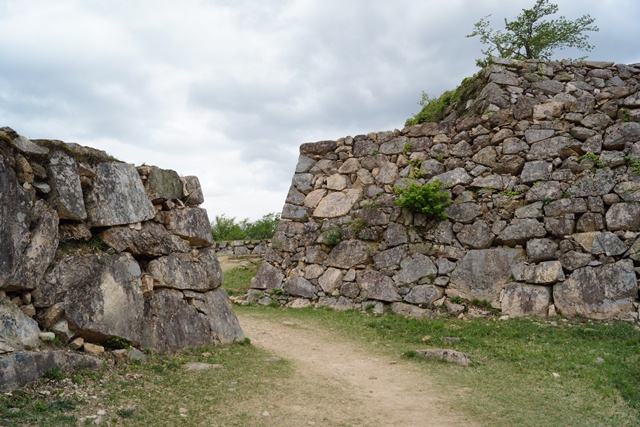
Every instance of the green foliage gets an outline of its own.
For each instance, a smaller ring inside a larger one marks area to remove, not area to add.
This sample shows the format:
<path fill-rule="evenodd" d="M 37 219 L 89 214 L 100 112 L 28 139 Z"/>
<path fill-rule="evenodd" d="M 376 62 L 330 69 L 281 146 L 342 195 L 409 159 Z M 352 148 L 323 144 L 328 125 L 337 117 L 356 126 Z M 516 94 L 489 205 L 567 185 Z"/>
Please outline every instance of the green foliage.
<path fill-rule="evenodd" d="M 108 349 L 126 349 L 128 350 L 132 348 L 131 344 L 127 341 L 119 337 L 112 337 L 105 342 L 105 347 Z"/>
<path fill-rule="evenodd" d="M 442 220 L 448 218 L 444 211 L 452 202 L 448 193 L 441 190 L 442 184 L 438 179 L 429 183 L 422 185 L 412 182 L 406 188 L 395 186 L 394 191 L 398 197 L 394 200 L 394 204 L 400 207 L 409 209 L 414 212 L 423 213 L 432 218 L 438 220 Z"/>
<path fill-rule="evenodd" d="M 455 90 L 447 91 L 437 98 L 431 98 L 427 93 L 423 92 L 421 100 L 417 103 L 423 107 L 415 116 L 406 120 L 405 126 L 410 126 L 428 122 L 436 122 L 444 120 L 451 112 L 463 110 L 466 106 L 466 102 L 473 97 L 474 93 L 478 90 L 483 80 L 481 74 L 475 76 L 470 78 L 465 78 Z"/>
<path fill-rule="evenodd" d="M 592 23 L 596 20 L 588 15 L 584 15 L 574 21 L 569 21 L 563 16 L 546 21 L 542 19 L 547 16 L 555 14 L 558 10 L 558 6 L 546 0 L 537 0 L 534 6 L 530 9 L 525 9 L 512 21 L 504 20 L 506 32 L 489 28 L 489 14 L 474 24 L 474 31 L 466 37 L 480 37 L 480 42 L 490 46 L 481 52 L 487 57 L 476 61 L 477 66 L 484 67 L 489 66 L 491 56 L 497 56 L 519 60 L 534 59 L 540 59 L 549 60 L 556 49 L 562 49 L 566 47 L 573 47 L 581 50 L 590 51 L 594 48 L 588 42 L 589 36 L 585 33 L 591 31 L 596 32 L 600 30 Z"/>
<path fill-rule="evenodd" d="M 630 168 L 632 169 L 632 174 L 636 176 L 640 175 L 640 157 L 625 156 L 625 160 Z"/>
<path fill-rule="evenodd" d="M 259 266 L 255 263 L 250 263 L 248 267 L 243 266 L 239 266 L 227 271 L 224 275 L 223 287 L 229 295 L 241 295 L 246 294 L 250 287 L 251 280 L 257 273 Z"/>
<path fill-rule="evenodd" d="M 339 227 L 334 226 L 322 232 L 320 238 L 321 242 L 329 246 L 335 246 L 341 242 L 343 237 L 344 233 Z"/>
<path fill-rule="evenodd" d="M 247 240 L 267 240 L 272 238 L 275 233 L 280 217 L 279 213 L 270 213 L 253 222 L 248 219 L 237 222 L 235 217 L 228 217 L 224 214 L 215 216 L 214 220 L 211 224 L 213 240 L 218 241 Z"/>
<path fill-rule="evenodd" d="M 594 167 L 597 168 L 602 168 L 606 166 L 605 163 L 599 161 L 599 158 L 597 154 L 589 152 L 590 153 L 586 153 L 579 157 L 578 161 L 586 160 L 594 162 Z"/>

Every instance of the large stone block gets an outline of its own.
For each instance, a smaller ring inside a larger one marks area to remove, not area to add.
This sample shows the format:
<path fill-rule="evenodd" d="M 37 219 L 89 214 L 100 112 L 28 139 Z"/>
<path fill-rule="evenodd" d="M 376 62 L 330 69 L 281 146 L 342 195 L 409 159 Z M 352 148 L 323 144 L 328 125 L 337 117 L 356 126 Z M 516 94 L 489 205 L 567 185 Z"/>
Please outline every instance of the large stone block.
<path fill-rule="evenodd" d="M 145 221 L 154 218 L 156 211 L 148 197 L 136 168 L 132 165 L 124 163 L 112 162 L 105 162 L 97 165 L 95 170 L 96 176 L 93 187 L 85 195 L 85 204 L 88 216 L 88 220 L 93 227 L 100 227 L 129 224 Z"/>
<path fill-rule="evenodd" d="M 39 344 L 39 336 L 40 330 L 36 321 L 31 318 L 26 316 L 16 305 L 0 296 L 0 342 L 5 352 L 36 348 Z"/>
<path fill-rule="evenodd" d="M 400 285 L 410 284 L 416 282 L 425 277 L 431 277 L 432 281 L 437 274 L 438 269 L 430 258 L 420 253 L 416 253 L 409 257 L 402 260 L 400 264 L 401 268 L 397 275 L 394 276 L 394 280 Z"/>
<path fill-rule="evenodd" d="M 167 169 L 162 169 L 158 167 L 152 166 L 145 182 L 145 186 L 148 194 L 153 203 L 160 203 L 166 200 L 179 199 L 183 198 L 183 184 L 177 172 Z"/>
<path fill-rule="evenodd" d="M 548 287 L 531 285 L 516 283 L 509 283 L 504 286 L 500 296 L 502 313 L 512 317 L 533 316 L 546 317 L 548 314 L 548 310 L 551 300 L 551 289 Z"/>
<path fill-rule="evenodd" d="M 127 251 L 135 256 L 160 256 L 167 255 L 173 252 L 188 252 L 191 248 L 188 242 L 175 235 L 170 234 L 161 224 L 152 221 L 148 221 L 143 223 L 140 230 L 128 227 L 111 227 L 100 234 L 100 237 L 105 243 L 119 252 Z"/>
<path fill-rule="evenodd" d="M 87 218 L 87 213 L 85 208 L 83 194 L 82 190 L 76 162 L 73 158 L 60 151 L 55 151 L 51 157 L 48 166 L 52 191 L 51 203 L 57 208 L 60 219 L 83 220 Z"/>
<path fill-rule="evenodd" d="M 398 293 L 392 279 L 376 271 L 368 270 L 357 273 L 357 282 L 361 290 L 361 296 L 365 298 L 390 302 L 401 301 L 402 299 Z"/>
<path fill-rule="evenodd" d="M 176 289 L 201 291 L 202 292 L 214 289 L 221 285 L 222 281 L 222 273 L 214 251 L 213 249 L 205 249 L 198 251 L 193 251 L 189 253 L 173 253 L 167 256 L 161 257 L 150 261 L 147 267 L 147 271 L 159 282 L 156 286 Z"/>
<path fill-rule="evenodd" d="M 638 295 L 638 286 L 632 260 L 627 259 L 611 264 L 607 264 L 596 267 L 587 267 L 576 269 L 565 281 L 555 285 L 553 291 L 554 303 L 563 315 L 571 316 L 580 315 L 594 319 L 625 318 L 629 312 L 634 311 L 633 303 Z"/>
<path fill-rule="evenodd" d="M 225 290 L 220 287 L 216 289 L 202 294 L 193 293 L 195 296 L 194 301 L 194 305 L 200 312 L 205 314 L 210 326 L 214 343 L 228 343 L 242 339 L 244 335 L 237 318 L 233 312 L 229 298 Z"/>
<path fill-rule="evenodd" d="M 543 225 L 535 219 L 514 219 L 496 238 L 496 243 L 509 246 L 523 245 L 528 241 L 535 238 L 541 238 L 546 235 L 546 231 Z"/>
<path fill-rule="evenodd" d="M 359 240 L 349 240 L 341 242 L 333 248 L 326 261 L 327 266 L 345 269 L 349 269 L 361 264 L 363 264 L 370 258 L 365 243 Z"/>
<path fill-rule="evenodd" d="M 496 248 L 497 249 L 470 250 L 458 264 L 451 276 L 449 287 L 461 297 L 468 300 L 475 299 L 489 301 L 497 307 L 501 290 L 511 277 L 511 266 L 524 259 L 526 255 L 524 250 L 520 249 Z"/>
<path fill-rule="evenodd" d="M 277 268 L 265 261 L 261 265 L 256 275 L 252 280 L 250 285 L 252 289 L 269 289 L 280 288 L 284 279 L 284 275 L 279 268 Z"/>
<path fill-rule="evenodd" d="M 188 241 L 192 246 L 197 247 L 211 246 L 213 243 L 213 239 L 211 231 L 211 225 L 206 210 L 201 208 L 194 207 L 192 208 L 176 209 L 160 213 L 161 219 L 168 231 Z"/>
<path fill-rule="evenodd" d="M 323 198 L 313 212 L 313 217 L 326 218 L 333 218 L 345 215 L 351 210 L 354 205 L 362 196 L 362 191 L 358 189 L 350 189 L 340 192 L 336 192 L 330 193 Z"/>

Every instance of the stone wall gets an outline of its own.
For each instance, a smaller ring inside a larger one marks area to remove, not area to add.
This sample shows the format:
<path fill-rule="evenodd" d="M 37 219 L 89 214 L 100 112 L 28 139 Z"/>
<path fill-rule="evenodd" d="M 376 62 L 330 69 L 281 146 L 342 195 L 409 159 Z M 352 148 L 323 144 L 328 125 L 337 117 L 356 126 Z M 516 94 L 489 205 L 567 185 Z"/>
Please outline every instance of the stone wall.
<path fill-rule="evenodd" d="M 263 241 L 259 240 L 238 240 L 234 241 L 214 242 L 213 247 L 218 255 L 234 255 L 238 256 L 253 255 L 264 255 L 271 244 L 270 240 Z"/>
<path fill-rule="evenodd" d="M 386 309 L 413 316 L 432 316 L 446 309 L 454 314 L 470 308 L 474 300 L 478 306 L 488 303 L 508 316 L 580 315 L 596 319 L 638 319 L 638 291 L 637 272 L 640 260 L 640 64 L 620 65 L 604 62 L 548 62 L 495 59 L 495 63 L 476 77 L 479 90 L 460 108 L 440 123 L 427 123 L 396 130 L 303 144 L 276 236 L 252 285 L 250 300 L 268 304 L 271 297 L 293 306 L 328 306 L 340 309 L 370 309 L 380 312 Z M 437 223 L 394 205 L 394 187 L 413 181 L 423 183 L 439 179 L 453 199 L 446 220 Z"/>
<path fill-rule="evenodd" d="M 39 336 L 42 329 L 51 330 L 64 343 L 80 338 L 93 343 L 103 343 L 113 338 L 127 341 L 136 346 L 158 350 L 173 350 L 185 347 L 233 341 L 243 336 L 222 285 L 222 275 L 213 247 L 210 225 L 206 211 L 198 207 L 204 200 L 197 176 L 180 177 L 176 172 L 151 166 L 134 166 L 111 158 L 99 150 L 52 140 L 30 140 L 7 128 L 1 128 L 0 134 L 0 355 L 38 348 L 42 344 Z M 10 370 L 3 365 L 0 384 L 11 380 L 4 378 Z"/>

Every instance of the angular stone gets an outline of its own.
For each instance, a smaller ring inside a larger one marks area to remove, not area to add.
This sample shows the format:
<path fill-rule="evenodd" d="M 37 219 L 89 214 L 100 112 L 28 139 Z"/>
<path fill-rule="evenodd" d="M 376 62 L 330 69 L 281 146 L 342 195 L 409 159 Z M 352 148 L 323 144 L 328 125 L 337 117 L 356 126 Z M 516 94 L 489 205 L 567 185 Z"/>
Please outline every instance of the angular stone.
<path fill-rule="evenodd" d="M 384 269 L 386 268 L 395 267 L 399 265 L 406 252 L 406 248 L 403 246 L 397 246 L 378 253 L 374 255 L 374 266 L 376 270 Z"/>
<path fill-rule="evenodd" d="M 584 253 L 575 251 L 569 251 L 569 252 L 562 254 L 559 259 L 564 269 L 569 271 L 573 271 L 579 268 L 587 266 L 591 262 L 593 257 L 589 254 Z"/>
<path fill-rule="evenodd" d="M 360 164 L 356 158 L 350 158 L 346 160 L 345 161 L 339 169 L 338 172 L 342 174 L 351 174 L 357 172 L 360 168 Z"/>
<path fill-rule="evenodd" d="M 502 191 L 509 187 L 512 178 L 508 177 L 494 174 L 488 176 L 475 178 L 470 185 L 471 187 L 480 188 L 488 188 L 493 189 L 498 191 Z"/>
<path fill-rule="evenodd" d="M 317 162 L 309 157 L 303 155 L 299 155 L 298 160 L 296 167 L 295 173 L 307 173 L 316 163 Z"/>
<path fill-rule="evenodd" d="M 524 244 L 531 239 L 544 237 L 546 235 L 546 231 L 542 223 L 541 223 L 535 219 L 514 219 L 496 238 L 496 243 L 502 245 L 512 246 Z"/>
<path fill-rule="evenodd" d="M 406 228 L 396 223 L 390 223 L 387 229 L 384 233 L 384 238 L 386 243 L 390 246 L 396 246 L 407 243 L 408 239 L 407 235 Z"/>
<path fill-rule="evenodd" d="M 4 282 L 4 289 L 7 291 L 24 290 L 30 290 L 35 288 L 39 284 L 48 268 L 53 261 L 59 241 L 58 234 L 58 218 L 57 213 L 41 200 L 38 200 L 32 212 L 34 226 L 27 245 L 14 268 L 13 274 Z"/>
<path fill-rule="evenodd" d="M 338 173 L 339 174 L 334 174 L 327 177 L 327 181 L 326 185 L 329 190 L 337 191 L 341 191 L 347 187 L 347 180 L 346 176 Z"/>
<path fill-rule="evenodd" d="M 19 185 L 13 170 L 0 155 L 0 194 L 2 194 L 2 203 L 0 203 L 0 240 L 2 244 L 2 250 L 0 250 L 0 290 L 9 276 L 13 274 L 15 267 L 19 262 L 24 250 L 28 243 L 29 222 L 31 209 L 33 205 L 31 195 Z"/>
<path fill-rule="evenodd" d="M 603 147 L 608 150 L 617 150 L 624 149 L 627 143 L 634 143 L 640 141 L 640 123 L 634 122 L 626 122 L 613 125 L 606 130 L 603 142 Z"/>
<path fill-rule="evenodd" d="M 188 242 L 176 236 L 171 234 L 160 224 L 150 221 L 142 223 L 141 231 L 128 227 L 112 227 L 104 231 L 100 235 L 100 239 L 118 252 L 128 252 L 135 256 L 152 256 L 156 257 L 160 256 L 167 255 L 173 252 L 180 252 L 184 253 L 189 252 L 191 248 Z"/>
<path fill-rule="evenodd" d="M 348 240 L 339 243 L 338 245 L 333 248 L 326 261 L 326 265 L 332 267 L 344 269 L 349 269 L 358 265 L 366 263 L 369 258 L 365 243 L 359 240 Z"/>
<path fill-rule="evenodd" d="M 175 209 L 170 211 L 162 212 L 159 215 L 163 223 L 168 231 L 188 241 L 193 247 L 200 247 L 210 246 L 214 243 L 211 231 L 211 225 L 206 210 L 201 208 L 193 207 L 194 208 Z"/>
<path fill-rule="evenodd" d="M 554 159 L 553 158 L 559 157 L 563 159 L 568 157 L 575 156 L 579 154 L 574 148 L 576 143 L 563 136 L 553 137 L 553 138 L 537 142 L 532 144 L 529 152 L 526 157 L 527 160 Z"/>
<path fill-rule="evenodd" d="M 528 202 L 542 201 L 547 202 L 550 200 L 554 200 L 561 199 L 563 195 L 563 192 L 559 182 L 555 181 L 538 181 L 535 185 L 528 190 L 525 196 L 525 200 Z"/>
<path fill-rule="evenodd" d="M 439 180 L 444 188 L 451 188 L 455 186 L 460 184 L 465 185 L 470 184 L 474 179 L 468 174 L 464 168 L 457 168 L 452 170 L 435 176 L 430 179 L 429 182 L 432 182 L 436 180 Z"/>
<path fill-rule="evenodd" d="M 197 176 L 186 176 L 181 178 L 184 183 L 186 190 L 186 194 L 184 200 L 186 205 L 193 207 L 198 206 L 204 202 L 204 197 L 201 185 Z"/>
<path fill-rule="evenodd" d="M 566 237 L 574 233 L 575 229 L 575 214 L 568 214 L 562 216 L 552 217 L 548 217 L 544 219 L 544 226 L 548 233 L 552 234 L 551 235 L 561 239 Z"/>
<path fill-rule="evenodd" d="M 501 248 L 494 249 L 470 250 L 458 264 L 451 276 L 449 287 L 464 299 L 471 300 L 475 299 L 488 301 L 497 306 L 501 290 L 511 277 L 510 267 L 525 257 L 525 251 L 521 249 Z"/>
<path fill-rule="evenodd" d="M 512 317 L 534 316 L 545 317 L 548 315 L 548 308 L 551 301 L 551 291 L 549 287 L 531 285 L 516 283 L 510 283 L 505 285 L 501 293 L 501 308 L 502 314 Z"/>
<path fill-rule="evenodd" d="M 583 213 L 587 212 L 587 205 L 585 199 L 581 198 L 566 198 L 564 199 L 556 200 L 551 202 L 547 204 L 544 208 L 545 215 L 549 217 L 560 216 L 568 214 L 572 214 Z"/>
<path fill-rule="evenodd" d="M 521 173 L 524 167 L 525 163 L 524 159 L 518 155 L 504 155 L 498 164 L 493 168 L 493 172 L 497 174 L 512 175 L 516 176 Z"/>
<path fill-rule="evenodd" d="M 516 218 L 540 218 L 544 216 L 542 210 L 544 206 L 544 202 L 540 201 L 538 202 L 532 203 L 517 209 L 516 208 L 515 215 Z"/>
<path fill-rule="evenodd" d="M 414 305 L 404 303 L 400 302 L 392 302 L 389 306 L 391 313 L 401 316 L 413 318 L 432 318 L 436 316 L 435 312 L 432 310 L 421 308 Z"/>
<path fill-rule="evenodd" d="M 640 231 L 640 205 L 633 203 L 616 203 L 611 206 L 605 215 L 605 219 L 608 230 L 614 231 L 619 230 Z"/>
<path fill-rule="evenodd" d="M 545 180 L 549 178 L 553 169 L 552 163 L 543 161 L 532 161 L 524 164 L 524 166 L 520 177 L 523 184 L 527 184 L 542 180 Z"/>
<path fill-rule="evenodd" d="M 408 284 L 416 282 L 425 277 L 432 276 L 433 280 L 437 274 L 437 268 L 431 259 L 423 254 L 418 253 L 402 260 L 400 264 L 401 268 L 399 272 L 394 278 L 396 282 L 402 285 Z"/>
<path fill-rule="evenodd" d="M 601 112 L 591 114 L 587 115 L 580 123 L 585 127 L 599 130 L 604 128 L 608 126 L 613 120 L 607 115 Z"/>
<path fill-rule="evenodd" d="M 392 279 L 376 271 L 366 270 L 357 274 L 357 282 L 361 290 L 361 294 L 363 298 L 371 299 L 390 302 L 399 301 L 402 299 L 398 293 Z"/>
<path fill-rule="evenodd" d="M 76 162 L 73 158 L 60 151 L 56 151 L 52 155 L 49 161 L 48 169 L 52 191 L 50 202 L 58 210 L 58 214 L 61 219 L 79 220 L 83 220 L 87 218 L 81 185 Z"/>
<path fill-rule="evenodd" d="M 466 224 L 473 222 L 473 220 L 482 214 L 482 210 L 478 204 L 474 203 L 463 203 L 459 204 L 454 204 L 448 207 L 445 212 L 450 220 Z"/>
<path fill-rule="evenodd" d="M 280 288 L 284 279 L 284 275 L 281 270 L 275 267 L 268 262 L 264 261 L 261 265 L 255 277 L 251 281 L 251 289 L 262 289 L 266 290 L 269 289 Z"/>
<path fill-rule="evenodd" d="M 313 190 L 313 180 L 314 176 L 310 173 L 296 173 L 293 177 L 292 182 L 293 186 L 297 189 L 304 194 L 306 194 Z"/>
<path fill-rule="evenodd" d="M 530 144 L 536 143 L 536 142 L 548 139 L 554 136 L 555 132 L 553 129 L 530 129 L 525 131 L 525 138 L 527 143 Z"/>
<path fill-rule="evenodd" d="M 147 270 L 154 278 L 157 282 L 153 287 L 163 287 L 184 290 L 191 290 L 203 292 L 214 289 L 221 285 L 223 277 L 222 272 L 213 249 L 200 250 L 189 253 L 171 253 L 170 255 L 157 258 L 149 262 Z"/>
<path fill-rule="evenodd" d="M 556 259 L 559 247 L 558 243 L 550 239 L 545 238 L 543 239 L 531 239 L 526 244 L 526 248 L 527 256 L 530 262 L 534 263 Z"/>
<path fill-rule="evenodd" d="M 302 277 L 298 277 L 289 280 L 284 283 L 283 289 L 293 296 L 301 297 L 311 299 L 315 298 L 315 286 L 307 280 Z"/>
<path fill-rule="evenodd" d="M 527 265 L 522 263 L 516 264 L 511 267 L 512 274 L 516 281 L 521 282 L 525 282 L 531 284 L 545 285 L 552 284 L 565 279 L 561 263 L 558 261 L 546 261 L 536 265 Z"/>
<path fill-rule="evenodd" d="M 100 227 L 135 223 L 145 221 L 153 218 L 156 212 L 147 195 L 141 180 L 134 166 L 126 163 L 107 162 L 96 165 L 94 185 L 85 196 L 85 205 L 91 226 Z"/>
<path fill-rule="evenodd" d="M 187 303 L 182 292 L 172 289 L 162 289 L 145 298 L 144 305 L 144 316 L 139 320 L 141 332 L 139 343 L 142 347 L 153 349 L 157 351 L 173 351 L 188 347 L 194 347 L 215 344 L 215 336 L 211 329 L 211 325 L 208 319 L 196 306 Z"/>
<path fill-rule="evenodd" d="M 608 168 L 603 169 L 598 169 L 595 171 L 585 171 L 583 175 L 577 179 L 573 185 L 567 191 L 574 197 L 602 196 L 609 193 L 614 187 L 616 183 L 612 171 Z"/>
<path fill-rule="evenodd" d="M 76 335 L 98 342 L 116 336 L 132 342 L 138 342 L 141 334 L 140 324 L 143 313 L 144 301 L 140 281 L 141 272 L 138 264 L 131 255 L 125 253 L 116 255 L 102 254 L 66 258 L 49 271 L 41 283 L 32 294 L 35 307 L 46 307 L 61 301 L 64 306 L 66 319 L 70 328 Z"/>
<path fill-rule="evenodd" d="M 337 290 L 342 283 L 343 275 L 343 271 L 335 268 L 329 268 L 318 278 L 318 283 L 324 292 L 328 294 L 332 294 L 336 290 Z"/>
<path fill-rule="evenodd" d="M 596 267 L 586 267 L 575 270 L 565 281 L 555 285 L 553 290 L 554 304 L 565 316 L 581 315 L 593 319 L 609 319 L 619 317 L 626 317 L 627 313 L 635 310 L 633 304 L 638 294 L 638 287 L 632 259 L 625 259 L 612 264 L 606 264 Z"/>
<path fill-rule="evenodd" d="M 436 301 L 444 296 L 444 289 L 433 285 L 418 285 L 413 287 L 409 293 L 404 297 L 404 301 L 413 304 L 422 304 L 429 305 Z"/>
<path fill-rule="evenodd" d="M 472 157 L 472 161 L 476 163 L 490 167 L 495 167 L 497 160 L 497 153 L 494 147 L 488 146 L 490 147 L 485 147 L 480 150 Z"/>
<path fill-rule="evenodd" d="M 313 143 L 305 143 L 300 146 L 300 153 L 306 155 L 323 155 L 336 150 L 338 145 L 336 141 L 330 140 L 326 140 Z"/>
<path fill-rule="evenodd" d="M 286 203 L 283 209 L 281 214 L 281 218 L 285 219 L 296 220 L 300 220 L 304 218 L 308 215 L 307 209 L 304 208 L 304 207 L 292 205 L 293 204 Z"/>
<path fill-rule="evenodd" d="M 286 198 L 285 202 L 289 204 L 298 205 L 298 206 L 303 204 L 305 199 L 305 195 L 299 191 L 292 185 L 290 188 Z"/>
<path fill-rule="evenodd" d="M 447 362 L 452 363 L 463 366 L 469 366 L 471 363 L 471 357 L 467 354 L 455 350 L 447 349 L 423 349 L 421 350 L 416 350 L 416 353 L 421 356 L 429 358 L 443 360 Z"/>
<path fill-rule="evenodd" d="M 565 105 L 561 102 L 547 102 L 549 103 L 540 104 L 533 106 L 533 120 L 549 120 L 561 116 Z"/>
<path fill-rule="evenodd" d="M 423 161 L 420 167 L 420 173 L 423 178 L 428 179 L 441 174 L 445 172 L 445 167 L 442 163 L 435 159 L 430 159 Z"/>
<path fill-rule="evenodd" d="M 327 189 L 319 189 L 310 192 L 306 197 L 303 203 L 305 207 L 310 208 L 316 208 L 320 202 L 324 197 L 327 193 Z"/>
<path fill-rule="evenodd" d="M 26 316 L 16 305 L 0 296 L 0 342 L 13 349 L 11 351 L 36 348 L 39 344 L 39 338 L 40 330 L 36 321 L 31 318 Z"/>
<path fill-rule="evenodd" d="M 162 169 L 155 166 L 151 166 L 150 171 L 145 182 L 145 187 L 149 196 L 153 203 L 161 203 L 167 200 L 181 199 L 183 196 L 183 187 L 181 179 L 177 172 L 169 169 Z"/>
<path fill-rule="evenodd" d="M 378 173 L 374 176 L 377 183 L 384 184 L 392 184 L 398 179 L 399 175 L 398 166 L 390 162 L 385 162 L 380 164 Z"/>
<path fill-rule="evenodd" d="M 600 231 L 605 229 L 605 223 L 603 215 L 599 213 L 588 212 L 583 214 L 577 222 L 576 227 L 577 232 L 587 232 Z"/>
<path fill-rule="evenodd" d="M 488 224 L 485 221 L 481 220 L 475 222 L 471 225 L 465 225 L 457 234 L 457 239 L 462 245 L 472 249 L 482 249 L 489 248 L 494 241 L 495 237 Z"/>
<path fill-rule="evenodd" d="M 322 218 L 333 218 L 346 215 L 352 208 L 357 201 L 362 197 L 362 190 L 358 189 L 348 189 L 341 192 L 336 192 L 330 193 L 322 199 L 314 211 L 312 216 Z"/>
<path fill-rule="evenodd" d="M 576 242 L 582 246 L 585 251 L 595 255 L 604 254 L 607 256 L 615 256 L 620 255 L 627 251 L 627 247 L 613 232 L 590 232 L 586 233 L 578 233 L 571 236 Z"/>

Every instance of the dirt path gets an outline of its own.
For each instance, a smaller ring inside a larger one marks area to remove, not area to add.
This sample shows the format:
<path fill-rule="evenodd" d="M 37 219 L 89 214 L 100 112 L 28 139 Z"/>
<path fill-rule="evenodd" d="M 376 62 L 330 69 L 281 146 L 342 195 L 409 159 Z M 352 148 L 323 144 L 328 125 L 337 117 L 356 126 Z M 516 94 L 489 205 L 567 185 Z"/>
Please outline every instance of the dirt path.
<path fill-rule="evenodd" d="M 339 340 L 331 332 L 313 324 L 304 324 L 297 321 L 283 322 L 252 314 L 242 314 L 239 318 L 246 336 L 256 345 L 292 362 L 296 370 L 295 381 L 295 395 L 285 397 L 279 408 L 281 415 L 274 425 L 371 426 L 396 426 L 400 427 L 429 426 L 472 426 L 477 424 L 452 411 L 450 398 L 435 387 L 425 375 L 409 363 L 400 360 L 395 361 L 386 357 L 369 355 L 355 344 Z"/>

